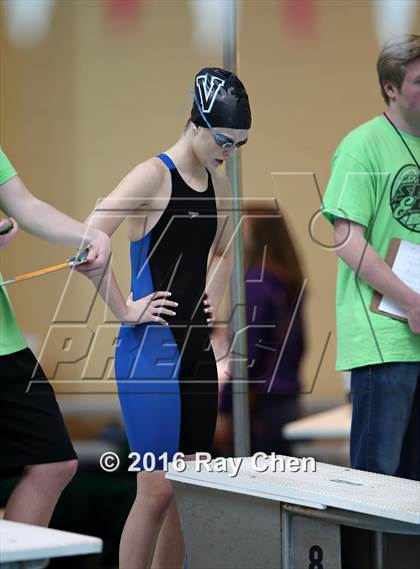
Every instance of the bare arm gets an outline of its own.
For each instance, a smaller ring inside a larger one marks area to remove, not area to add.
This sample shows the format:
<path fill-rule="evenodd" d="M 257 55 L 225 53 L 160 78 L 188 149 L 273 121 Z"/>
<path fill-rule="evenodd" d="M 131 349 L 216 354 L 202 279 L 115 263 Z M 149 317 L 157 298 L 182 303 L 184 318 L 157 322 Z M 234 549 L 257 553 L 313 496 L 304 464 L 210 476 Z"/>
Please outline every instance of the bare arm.
<path fill-rule="evenodd" d="M 410 329 L 415 333 L 420 333 L 420 295 L 406 285 L 393 273 L 391 269 L 366 240 L 364 236 L 365 227 L 359 224 L 342 219 L 336 219 L 334 226 L 334 236 L 337 249 L 337 255 L 356 273 L 376 291 L 391 298 L 407 311 Z"/>
<path fill-rule="evenodd" d="M 19 177 L 15 176 L 2 185 L 0 193 L 0 208 L 8 215 L 17 220 L 20 228 L 37 237 L 66 247 L 79 248 L 86 245 L 100 233 L 94 228 L 90 228 L 66 215 L 52 206 L 36 198 L 26 187 Z"/>
<path fill-rule="evenodd" d="M 0 208 L 9 216 L 14 218 L 18 223 L 20 228 L 37 237 L 56 244 L 79 249 L 89 246 L 88 266 L 97 268 L 105 266 L 110 252 L 110 240 L 104 233 L 93 228 L 89 228 L 85 225 L 75 220 L 56 209 L 52 206 L 36 198 L 26 187 L 17 175 L 1 185 L 0 196 Z"/>
<path fill-rule="evenodd" d="M 166 325 L 168 324 L 160 315 L 173 315 L 177 314 L 171 309 L 179 305 L 177 303 L 169 300 L 171 293 L 167 291 L 161 291 L 155 292 L 134 302 L 132 293 L 130 293 L 129 298 L 125 301 L 110 265 L 105 272 L 98 272 L 90 276 L 91 279 L 104 301 L 109 307 L 119 321 L 130 324 L 138 324 L 144 322 L 155 322 Z"/>
<path fill-rule="evenodd" d="M 213 180 L 217 199 L 218 210 L 220 208 L 217 228 L 212 255 L 211 262 L 208 268 L 206 291 L 208 295 L 209 311 L 214 316 L 221 301 L 226 287 L 229 283 L 233 265 L 233 246 L 232 241 L 233 235 L 232 212 L 232 200 L 230 182 L 226 176 L 218 174 L 214 174 Z"/>
<path fill-rule="evenodd" d="M 165 171 L 153 159 L 139 165 L 126 176 L 120 183 L 91 213 L 86 222 L 89 227 L 105 232 L 108 236 L 112 235 L 126 217 L 133 215 L 156 199 L 163 184 Z M 119 321 L 133 323 L 152 321 L 167 324 L 158 314 L 175 314 L 169 307 L 176 307 L 176 303 L 165 299 L 171 294 L 167 291 L 159 291 L 137 301 L 133 301 L 131 294 L 127 302 L 125 301 L 109 263 L 105 272 L 87 269 L 82 265 L 78 266 L 79 271 L 84 272 L 92 281 L 106 303 Z"/>

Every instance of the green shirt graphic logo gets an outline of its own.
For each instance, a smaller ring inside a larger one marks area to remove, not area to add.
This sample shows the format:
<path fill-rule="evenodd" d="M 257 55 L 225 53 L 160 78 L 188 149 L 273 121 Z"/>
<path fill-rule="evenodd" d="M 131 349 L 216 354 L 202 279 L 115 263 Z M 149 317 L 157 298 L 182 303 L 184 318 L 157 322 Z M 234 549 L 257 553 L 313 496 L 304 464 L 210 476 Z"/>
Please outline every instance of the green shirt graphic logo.
<path fill-rule="evenodd" d="M 394 218 L 405 227 L 411 231 L 420 232 L 420 172 L 416 165 L 404 165 L 395 177 L 391 189 L 390 204 Z"/>

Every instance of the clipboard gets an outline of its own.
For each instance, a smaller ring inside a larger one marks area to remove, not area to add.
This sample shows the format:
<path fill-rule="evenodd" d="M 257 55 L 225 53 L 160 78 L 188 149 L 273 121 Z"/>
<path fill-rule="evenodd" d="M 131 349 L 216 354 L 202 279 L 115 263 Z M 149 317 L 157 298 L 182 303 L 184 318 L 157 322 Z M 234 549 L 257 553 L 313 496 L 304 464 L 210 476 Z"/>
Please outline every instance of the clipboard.
<path fill-rule="evenodd" d="M 408 322 L 408 318 L 389 312 L 380 309 L 379 307 L 381 300 L 382 302 L 383 295 L 376 291 L 375 291 L 373 295 L 372 301 L 370 306 L 370 310 L 375 313 L 390 317 L 399 321 Z M 389 248 L 386 256 L 385 261 L 392 269 L 395 260 L 401 243 L 401 239 L 395 238 L 391 240 Z"/>

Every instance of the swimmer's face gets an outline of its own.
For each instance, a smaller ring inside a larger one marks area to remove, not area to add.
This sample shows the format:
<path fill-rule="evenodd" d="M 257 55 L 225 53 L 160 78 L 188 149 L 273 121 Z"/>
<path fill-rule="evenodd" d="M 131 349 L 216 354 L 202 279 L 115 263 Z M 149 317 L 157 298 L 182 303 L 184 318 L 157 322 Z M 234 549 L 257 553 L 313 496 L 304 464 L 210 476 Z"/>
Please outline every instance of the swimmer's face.
<path fill-rule="evenodd" d="M 194 127 L 196 130 L 193 143 L 195 153 L 200 162 L 204 165 L 214 168 L 221 166 L 224 162 L 230 158 L 235 150 L 246 143 L 248 139 L 248 130 L 224 128 L 219 127 L 214 129 L 199 127 Z"/>

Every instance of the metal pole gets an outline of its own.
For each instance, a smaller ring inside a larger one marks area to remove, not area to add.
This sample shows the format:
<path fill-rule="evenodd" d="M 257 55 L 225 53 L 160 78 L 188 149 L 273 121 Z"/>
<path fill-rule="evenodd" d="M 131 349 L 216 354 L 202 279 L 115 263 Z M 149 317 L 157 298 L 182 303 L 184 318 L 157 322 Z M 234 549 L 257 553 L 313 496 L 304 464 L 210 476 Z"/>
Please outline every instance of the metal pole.
<path fill-rule="evenodd" d="M 227 173 L 231 181 L 233 198 L 233 206 L 232 219 L 235 230 L 234 249 L 234 265 L 230 290 L 231 308 L 233 312 L 231 324 L 233 337 L 237 339 L 234 344 L 236 356 L 231 359 L 232 367 L 233 424 L 234 446 L 234 456 L 250 456 L 250 436 L 249 401 L 247 371 L 247 351 L 246 334 L 240 331 L 245 329 L 246 324 L 243 251 L 241 234 L 239 230 L 241 215 L 241 175 L 240 152 L 236 150 L 227 164 Z M 237 44 L 237 35 L 238 21 L 236 0 L 226 0 L 225 5 L 224 32 L 224 68 L 237 74 L 238 61 Z"/>
<path fill-rule="evenodd" d="M 383 569 L 384 565 L 384 537 L 382 531 L 376 531 L 374 534 L 374 569 Z"/>

